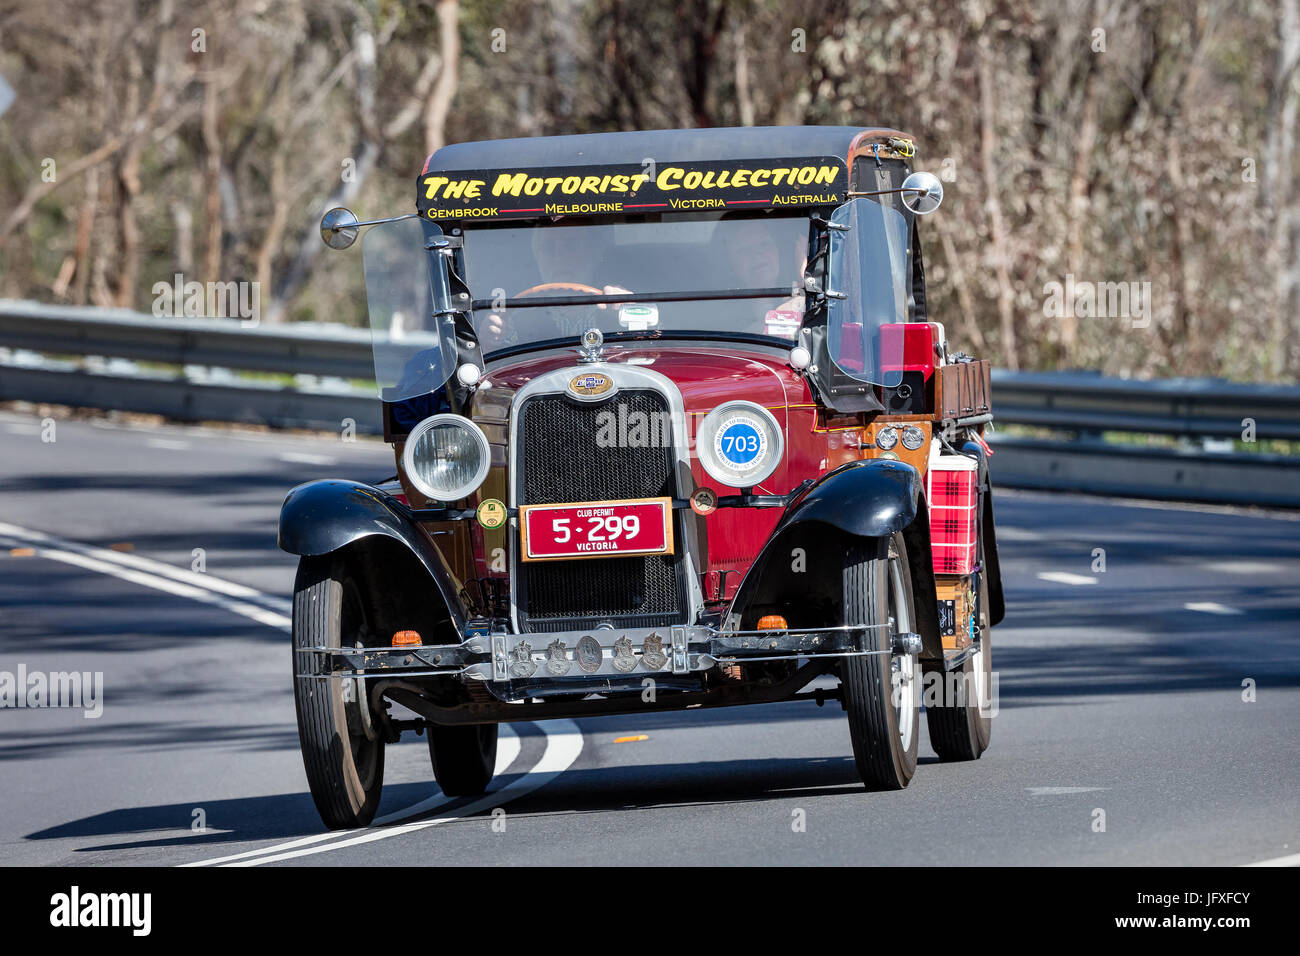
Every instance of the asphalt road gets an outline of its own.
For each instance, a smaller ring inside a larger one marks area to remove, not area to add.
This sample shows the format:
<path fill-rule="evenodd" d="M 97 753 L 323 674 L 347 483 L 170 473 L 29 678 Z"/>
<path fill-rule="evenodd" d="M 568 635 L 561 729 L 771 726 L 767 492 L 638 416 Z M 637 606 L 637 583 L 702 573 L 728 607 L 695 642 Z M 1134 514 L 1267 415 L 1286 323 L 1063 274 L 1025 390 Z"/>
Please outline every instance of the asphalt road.
<path fill-rule="evenodd" d="M 446 800 L 433 782 L 422 737 L 389 748 L 382 825 L 341 835 L 323 831 L 308 794 L 296 743 L 286 628 L 295 561 L 275 548 L 276 515 L 287 487 L 326 475 L 378 480 L 392 474 L 391 454 L 379 443 L 60 421 L 52 444 L 35 418 L 0 412 L 0 672 L 103 672 L 102 717 L 70 709 L 0 709 L 0 864 L 124 865 L 587 864 L 1242 864 L 1300 855 L 1300 522 L 1296 516 L 1009 492 L 996 498 L 1009 614 L 992 638 L 1000 695 L 991 751 L 973 764 L 940 765 L 922 737 L 920 766 L 910 788 L 897 794 L 866 794 L 855 778 L 846 723 L 837 705 L 794 704 L 516 725 L 502 735 L 498 778 L 483 799 Z M 1104 549 L 1105 572 L 1094 571 L 1095 549 Z"/>

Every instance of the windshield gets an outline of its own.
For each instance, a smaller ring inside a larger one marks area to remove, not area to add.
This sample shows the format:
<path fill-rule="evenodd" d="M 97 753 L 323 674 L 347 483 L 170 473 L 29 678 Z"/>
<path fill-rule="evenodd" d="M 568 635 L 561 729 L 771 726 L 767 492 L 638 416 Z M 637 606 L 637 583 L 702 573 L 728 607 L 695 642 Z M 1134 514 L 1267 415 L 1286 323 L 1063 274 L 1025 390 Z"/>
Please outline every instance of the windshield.
<path fill-rule="evenodd" d="M 607 336 L 687 332 L 759 335 L 787 341 L 796 336 L 804 309 L 802 277 L 807 255 L 809 227 L 807 216 L 742 213 L 697 213 L 639 217 L 634 221 L 565 217 L 552 221 L 471 226 L 464 231 L 464 257 L 467 282 L 475 297 L 475 329 L 486 352 L 578 336 L 587 328 L 599 328 Z"/>
<path fill-rule="evenodd" d="M 455 367 L 456 355 L 453 318 L 448 311 L 450 298 L 445 268 L 433 269 L 433 256 L 425 247 L 442 238 L 441 229 L 434 223 L 413 218 L 375 225 L 362 237 L 363 260 L 376 380 L 380 398 L 390 403 L 426 394 L 445 384 Z"/>

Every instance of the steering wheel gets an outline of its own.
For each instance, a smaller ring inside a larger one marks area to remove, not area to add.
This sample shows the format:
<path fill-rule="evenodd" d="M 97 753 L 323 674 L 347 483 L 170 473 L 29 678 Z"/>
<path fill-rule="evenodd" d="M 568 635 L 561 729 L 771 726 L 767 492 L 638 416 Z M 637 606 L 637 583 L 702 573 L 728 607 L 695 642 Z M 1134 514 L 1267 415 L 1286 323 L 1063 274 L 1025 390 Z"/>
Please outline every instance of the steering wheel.
<path fill-rule="evenodd" d="M 573 282 L 549 282 L 536 285 L 517 293 L 515 297 L 525 297 L 537 293 L 561 289 L 582 292 L 594 295 L 604 295 L 604 290 L 585 284 Z"/>
<path fill-rule="evenodd" d="M 563 290 L 579 292 L 597 296 L 605 296 L 605 290 L 590 285 L 574 282 L 546 282 L 528 288 L 516 294 L 516 298 L 525 297 L 548 291 Z M 556 335 L 579 335 L 582 329 L 574 330 L 566 327 L 568 323 L 562 323 L 556 316 L 542 320 L 553 326 Z M 507 328 L 497 345 L 511 345 L 519 341 L 515 328 Z M 581 322 L 582 328 L 586 328 L 590 322 Z M 596 308 L 605 309 L 605 304 L 598 304 Z"/>

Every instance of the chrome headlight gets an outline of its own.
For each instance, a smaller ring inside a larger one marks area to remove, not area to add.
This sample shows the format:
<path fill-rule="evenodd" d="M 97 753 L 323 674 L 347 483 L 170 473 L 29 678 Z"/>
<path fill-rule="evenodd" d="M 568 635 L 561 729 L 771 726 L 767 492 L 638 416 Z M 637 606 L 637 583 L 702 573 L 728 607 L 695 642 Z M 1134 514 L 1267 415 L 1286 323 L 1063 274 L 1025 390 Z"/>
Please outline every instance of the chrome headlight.
<path fill-rule="evenodd" d="M 746 401 L 730 401 L 718 406 L 703 419 L 696 437 L 696 450 L 705 471 L 719 484 L 739 488 L 752 487 L 767 479 L 776 469 L 783 455 L 783 433 L 776 419 L 769 410 L 755 403 Z"/>
<path fill-rule="evenodd" d="M 487 477 L 491 461 L 490 446 L 482 430 L 469 419 L 450 413 L 441 413 L 424 420 L 413 429 L 407 438 L 402 459 L 407 478 L 415 488 L 431 499 L 444 502 L 460 500 L 476 490 Z"/>
<path fill-rule="evenodd" d="M 925 433 L 920 427 L 913 425 L 907 425 L 902 430 L 901 442 L 907 450 L 916 450 L 920 448 L 924 442 L 925 438 Z"/>
<path fill-rule="evenodd" d="M 875 439 L 875 443 L 879 449 L 886 450 L 892 449 L 897 445 L 899 438 L 897 429 L 891 426 L 885 426 L 877 431 Z"/>

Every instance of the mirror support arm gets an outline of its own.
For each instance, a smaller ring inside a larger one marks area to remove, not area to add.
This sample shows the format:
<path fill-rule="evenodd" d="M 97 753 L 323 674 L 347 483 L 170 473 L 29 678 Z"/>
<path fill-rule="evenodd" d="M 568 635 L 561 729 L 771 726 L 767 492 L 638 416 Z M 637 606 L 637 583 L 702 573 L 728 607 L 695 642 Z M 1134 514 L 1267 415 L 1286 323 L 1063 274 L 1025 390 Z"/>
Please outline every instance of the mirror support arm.
<path fill-rule="evenodd" d="M 382 224 L 400 221 L 413 218 L 420 218 L 415 214 L 405 214 L 405 215 L 374 220 L 366 221 L 357 221 L 338 226 L 326 227 L 336 231 L 346 228 L 352 228 Z"/>
<path fill-rule="evenodd" d="M 869 197 L 896 194 L 910 194 L 910 198 L 903 198 L 902 202 L 914 215 L 926 215 L 936 210 L 942 202 L 944 195 L 942 183 L 936 176 L 927 172 L 913 172 L 907 176 L 899 187 L 890 189 L 870 191 L 850 191 L 846 194 L 851 198 Z"/>
<path fill-rule="evenodd" d="M 929 195 L 929 190 L 925 188 L 915 187 L 899 187 L 893 189 L 870 191 L 858 191 L 850 190 L 845 194 L 850 198 L 869 197 L 905 193 L 915 193 L 921 196 Z"/>

